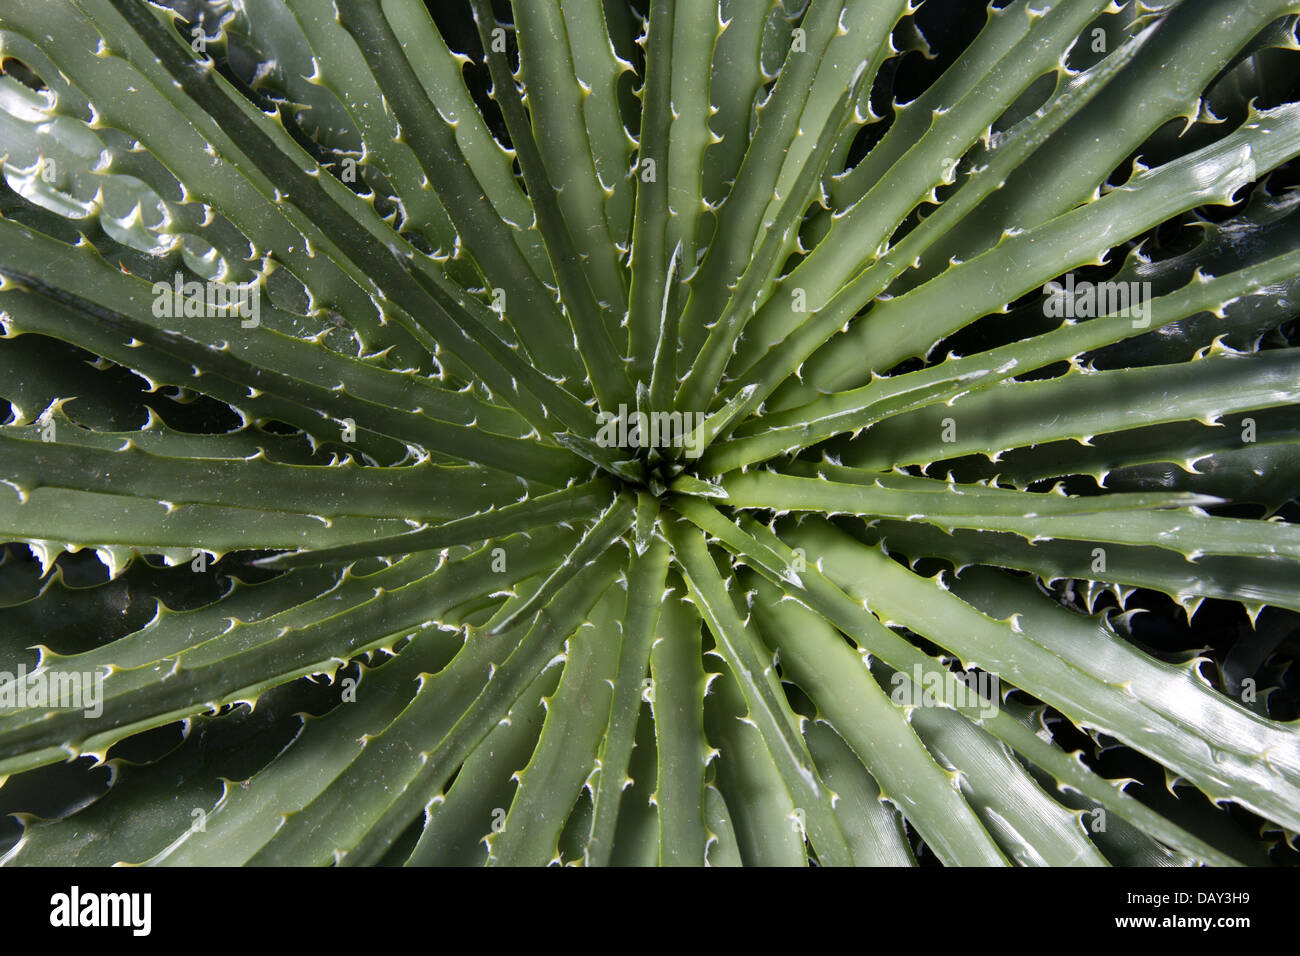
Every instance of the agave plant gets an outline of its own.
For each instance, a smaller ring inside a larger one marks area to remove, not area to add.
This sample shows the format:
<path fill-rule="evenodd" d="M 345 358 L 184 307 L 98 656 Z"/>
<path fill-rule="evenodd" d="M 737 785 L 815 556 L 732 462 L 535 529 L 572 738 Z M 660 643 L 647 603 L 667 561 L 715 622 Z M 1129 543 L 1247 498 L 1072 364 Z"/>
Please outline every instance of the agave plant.
<path fill-rule="evenodd" d="M 926 0 L 465 0 L 0 0 L 0 215 L 1 431 L 0 809 L 15 815 L 0 834 L 9 864 L 1214 864 L 1292 862 L 1300 809 L 1296 652 L 1300 403 L 1300 193 L 1290 191 L 1300 147 L 1295 0 Z"/>

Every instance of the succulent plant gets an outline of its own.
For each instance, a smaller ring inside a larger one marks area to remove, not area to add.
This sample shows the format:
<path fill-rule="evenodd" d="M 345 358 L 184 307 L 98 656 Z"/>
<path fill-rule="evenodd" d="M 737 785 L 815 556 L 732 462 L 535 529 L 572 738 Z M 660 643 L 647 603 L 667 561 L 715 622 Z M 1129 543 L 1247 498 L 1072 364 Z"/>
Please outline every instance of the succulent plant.
<path fill-rule="evenodd" d="M 1300 193 L 1292 189 L 1300 146 L 1296 0 L 926 0 L 437 0 L 0 0 L 0 394 L 10 409 L 0 442 L 0 795 L 4 863 L 333 864 L 1227 865 L 1293 862 L 1300 821 L 1300 744 L 1293 660 L 1299 599 Z"/>

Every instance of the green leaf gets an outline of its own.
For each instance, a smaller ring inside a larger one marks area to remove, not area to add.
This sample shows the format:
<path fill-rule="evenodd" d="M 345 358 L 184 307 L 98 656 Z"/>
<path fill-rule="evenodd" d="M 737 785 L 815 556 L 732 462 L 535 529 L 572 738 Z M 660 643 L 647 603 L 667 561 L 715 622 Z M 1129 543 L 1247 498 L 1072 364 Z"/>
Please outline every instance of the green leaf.
<path fill-rule="evenodd" d="M 669 536 L 693 600 L 703 616 L 734 679 L 740 685 L 748 712 L 745 717 L 756 725 L 796 807 L 805 811 L 808 837 L 821 862 L 826 865 L 848 865 L 852 857 L 832 810 L 829 791 L 820 783 L 790 708 L 773 686 L 770 653 L 743 624 L 701 534 L 680 525 L 669 527 Z"/>
<path fill-rule="evenodd" d="M 610 710 L 611 686 L 618 670 L 621 643 L 619 619 L 625 609 L 628 597 L 620 587 L 610 587 L 591 615 L 566 642 L 563 672 L 556 693 L 543 701 L 547 712 L 536 749 L 527 765 L 517 773 L 518 787 L 502 830 L 487 837 L 490 865 L 545 865 L 558 859 L 557 846 L 565 823 L 584 785 L 589 785 L 598 763 L 597 755 Z"/>
<path fill-rule="evenodd" d="M 530 597 L 494 626 L 493 634 L 500 634 L 540 610 L 564 586 L 616 541 L 630 526 L 635 507 L 628 495 L 619 493 L 592 526 L 585 531 L 577 546 L 564 559 Z"/>
<path fill-rule="evenodd" d="M 608 483 L 597 481 L 532 499 L 526 499 L 496 510 L 464 517 L 424 530 L 327 550 L 276 555 L 256 561 L 259 566 L 275 569 L 339 562 L 378 555 L 405 554 L 495 538 L 553 523 L 593 518 L 597 510 L 610 496 Z"/>
<path fill-rule="evenodd" d="M 689 606 L 679 602 L 669 604 L 661 614 L 658 631 L 651 656 L 652 692 L 650 701 L 655 723 L 657 750 L 659 760 L 655 796 L 660 826 L 660 865 L 703 866 L 708 840 L 704 810 L 705 767 L 713 754 L 703 727 L 704 698 L 707 691 L 707 678 L 702 666 L 700 619 Z"/>
<path fill-rule="evenodd" d="M 641 710 L 653 642 L 659 630 L 659 620 L 664 604 L 672 598 L 665 586 L 670 554 L 667 544 L 662 538 L 655 538 L 644 551 L 639 551 L 631 563 L 628 574 L 627 609 L 623 626 L 621 653 L 611 701 L 607 726 L 599 757 L 599 770 L 593 795 L 593 817 L 587 845 L 587 865 L 602 866 L 611 864 L 615 848 L 623 842 L 614 838 L 627 814 L 623 811 L 624 791 L 640 779 L 628 777 Z M 653 751 L 653 737 L 650 744 L 640 749 Z"/>
<path fill-rule="evenodd" d="M 971 574 L 960 587 L 960 598 L 941 578 L 925 579 L 894 563 L 879 551 L 828 529 L 800 528 L 792 538 L 817 553 L 823 566 L 854 591 L 865 578 L 875 581 L 870 602 L 875 613 L 924 634 L 971 665 L 976 665 L 1037 696 L 1047 695 L 1073 721 L 1101 729 L 1154 758 L 1195 783 L 1213 799 L 1229 799 L 1290 825 L 1296 803 L 1286 795 L 1300 786 L 1300 731 L 1260 716 L 1213 690 L 1190 662 L 1182 667 L 1158 662 L 1121 640 L 1104 620 L 1084 618 L 1033 592 L 1032 582 L 1014 582 L 999 573 Z M 1067 684 L 1065 674 L 1077 675 Z"/>
<path fill-rule="evenodd" d="M 1175 365 L 1096 372 L 1072 371 L 1053 379 L 1022 382 L 1010 381 L 957 398 L 949 405 L 933 405 L 881 423 L 845 457 L 847 463 L 866 470 L 887 467 L 884 462 L 896 464 L 923 463 L 978 451 L 992 458 L 1010 449 L 1070 438 L 1085 445 L 1099 434 L 1150 425 L 1194 420 L 1210 423 L 1230 414 L 1297 404 L 1300 392 L 1296 385 L 1300 350 L 1282 349 L 1250 355 L 1219 354 Z M 951 420 L 955 433 L 945 425 Z"/>
<path fill-rule="evenodd" d="M 756 581 L 756 594 L 751 606 L 760 633 L 777 649 L 785 676 L 812 694 L 824 719 L 841 734 L 881 785 L 883 798 L 892 801 L 919 830 L 939 858 L 949 865 L 1006 865 L 1001 852 L 964 797 L 956 774 L 937 764 L 902 713 L 898 711 L 871 675 L 864 660 L 841 640 L 831 625 L 794 601 L 783 602 L 778 588 Z"/>

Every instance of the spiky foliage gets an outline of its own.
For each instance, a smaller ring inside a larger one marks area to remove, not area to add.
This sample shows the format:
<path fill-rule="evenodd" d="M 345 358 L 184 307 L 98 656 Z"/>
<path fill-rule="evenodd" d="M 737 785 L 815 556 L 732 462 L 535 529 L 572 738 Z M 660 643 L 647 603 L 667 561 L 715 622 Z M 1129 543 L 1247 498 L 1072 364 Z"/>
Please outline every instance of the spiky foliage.
<path fill-rule="evenodd" d="M 10 703 L 0 717 L 1 802 L 23 815 L 8 862 L 276 863 L 1051 864 L 1262 862 L 1300 830 L 1300 743 L 1284 639 L 1300 608 L 1295 510 L 1300 352 L 1293 344 L 1300 224 L 1285 178 L 1300 147 L 1293 0 L 1010 0 L 962 21 L 960 4 L 898 0 L 526 0 L 507 7 L 391 0 L 0 0 L 0 138 L 6 187 L 0 211 L 2 453 L 3 671 L 104 675 L 102 711 Z M 177 280 L 253 284 L 259 315 L 166 314 L 156 286 Z M 1116 305 L 1062 320 L 1048 282 L 1150 282 L 1148 324 Z M 673 424 L 668 440 L 604 430 L 622 406 L 622 421 Z M 1197 642 L 1240 623 L 1240 639 Z"/>

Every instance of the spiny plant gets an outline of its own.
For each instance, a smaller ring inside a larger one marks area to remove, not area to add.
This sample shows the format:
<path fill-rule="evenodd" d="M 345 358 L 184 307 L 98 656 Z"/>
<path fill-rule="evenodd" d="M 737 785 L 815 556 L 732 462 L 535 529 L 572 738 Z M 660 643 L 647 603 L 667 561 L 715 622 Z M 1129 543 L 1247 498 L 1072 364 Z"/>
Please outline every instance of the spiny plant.
<path fill-rule="evenodd" d="M 988 6 L 901 0 L 467 0 L 0 0 L 0 148 L 5 186 L 0 202 L 1 432 L 0 776 L 8 862 L 287 864 L 1217 864 L 1291 862 L 1300 821 L 1300 741 L 1293 676 L 1297 575 L 1299 193 L 1290 189 L 1300 148 L 1295 0 L 1000 0 Z"/>

